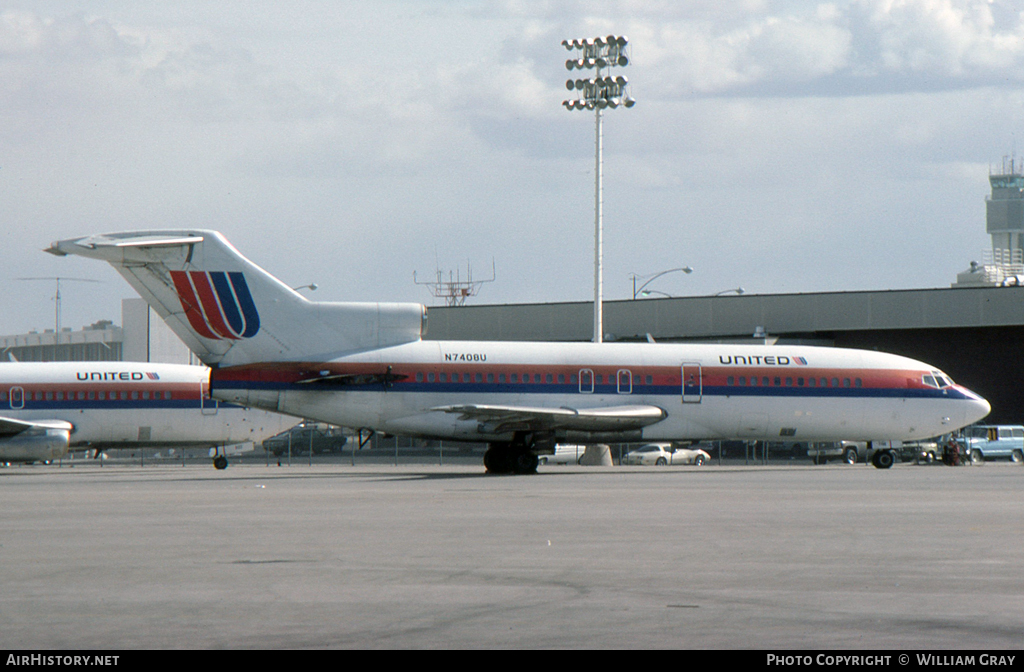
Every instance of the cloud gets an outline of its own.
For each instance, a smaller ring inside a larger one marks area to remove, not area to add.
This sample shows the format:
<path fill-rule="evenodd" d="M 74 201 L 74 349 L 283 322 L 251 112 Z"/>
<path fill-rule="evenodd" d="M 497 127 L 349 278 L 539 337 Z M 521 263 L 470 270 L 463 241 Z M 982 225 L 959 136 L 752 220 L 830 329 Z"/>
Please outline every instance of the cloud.
<path fill-rule="evenodd" d="M 366 3 L 311 0 L 298 8 L 254 0 L 245 9 L 191 1 L 143 7 L 127 0 L 70 0 L 47 12 L 27 0 L 11 0 L 33 9 L 0 12 L 0 188 L 5 208 L 10 277 L 64 273 L 63 267 L 13 269 L 60 262 L 23 253 L 59 237 L 146 226 L 208 226 L 222 229 L 246 254 L 291 281 L 320 283 L 317 299 L 429 299 L 411 284 L 411 270 L 431 273 L 436 257 L 482 268 L 495 256 L 500 280 L 487 288 L 487 301 L 584 299 L 589 296 L 593 197 L 593 115 L 565 111 L 565 38 L 624 33 L 631 39 L 632 64 L 624 70 L 639 104 L 608 114 L 605 129 L 606 256 L 610 291 L 624 287 L 627 275 L 690 263 L 700 268 L 679 291 L 715 291 L 741 283 L 750 291 L 944 284 L 967 262 L 963 250 L 985 246 L 983 203 L 987 161 L 997 160 L 1024 119 L 1022 14 L 1013 2 L 843 0 L 815 3 L 788 1 L 607 0 L 464 3 L 418 0 Z M 903 264 L 883 262 L 894 239 L 914 251 Z M 35 310 L 45 327 L 53 312 L 45 305 L 3 311 L 10 320 Z M 846 262 L 859 272 L 838 276 L 833 269 Z"/>
<path fill-rule="evenodd" d="M 658 97 L 677 98 L 710 95 L 857 95 L 898 90 L 940 90 L 990 84 L 1005 80 L 1020 83 L 1024 78 L 1024 14 L 1006 0 L 851 0 L 816 4 L 797 2 L 733 3 L 693 12 L 667 10 L 660 4 L 612 3 L 621 14 L 616 31 L 629 33 L 637 72 L 642 68 L 648 76 L 647 90 Z M 596 21 L 583 21 L 587 24 L 607 25 Z"/>

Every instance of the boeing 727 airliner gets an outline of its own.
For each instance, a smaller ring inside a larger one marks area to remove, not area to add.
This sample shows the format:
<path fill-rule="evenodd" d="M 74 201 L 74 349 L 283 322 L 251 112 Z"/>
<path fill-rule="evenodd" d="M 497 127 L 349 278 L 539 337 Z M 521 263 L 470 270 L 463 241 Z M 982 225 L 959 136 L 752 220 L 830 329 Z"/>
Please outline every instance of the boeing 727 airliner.
<path fill-rule="evenodd" d="M 359 429 L 414 436 L 490 443 L 483 462 L 494 473 L 532 473 L 540 455 L 553 453 L 555 442 L 745 439 L 806 441 L 923 439 L 954 430 L 988 415 L 989 403 L 928 365 L 908 358 L 876 352 L 807 346 L 423 341 L 426 310 L 421 304 L 310 302 L 240 254 L 219 232 L 200 230 L 119 232 L 56 242 L 46 251 L 96 258 L 110 262 L 199 357 L 212 368 L 211 391 L 214 398 Z M 878 450 L 875 466 L 890 467 L 894 454 Z"/>
<path fill-rule="evenodd" d="M 84 362 L 30 363 L 0 363 L 0 462 L 34 462 L 60 459 L 72 447 L 103 449 L 153 446 L 194 447 L 216 447 L 249 441 L 260 442 L 297 421 L 284 415 L 227 404 L 223 405 L 208 397 L 209 371 L 206 367 L 169 364 L 122 362 Z M 226 467 L 226 458 L 218 452 L 214 466 Z"/>

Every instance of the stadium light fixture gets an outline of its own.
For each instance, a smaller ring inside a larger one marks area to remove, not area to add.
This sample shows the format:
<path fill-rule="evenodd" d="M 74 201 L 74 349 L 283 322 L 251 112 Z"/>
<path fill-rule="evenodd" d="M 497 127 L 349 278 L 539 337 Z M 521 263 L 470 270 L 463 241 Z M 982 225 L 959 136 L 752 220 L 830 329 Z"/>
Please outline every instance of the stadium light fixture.
<path fill-rule="evenodd" d="M 562 45 L 577 57 L 566 59 L 565 66 L 568 71 L 597 69 L 594 77 L 569 79 L 566 83 L 567 90 L 577 92 L 577 99 L 563 101 L 563 106 L 569 111 L 588 110 L 595 111 L 595 263 L 594 330 L 593 341 L 599 343 L 603 341 L 603 137 L 602 112 L 608 108 L 615 109 L 619 107 L 632 108 L 636 101 L 628 93 L 628 80 L 622 76 L 606 76 L 602 73 L 606 68 L 627 66 L 630 61 L 627 51 L 628 39 L 624 36 L 607 35 L 584 39 L 563 40 Z"/>

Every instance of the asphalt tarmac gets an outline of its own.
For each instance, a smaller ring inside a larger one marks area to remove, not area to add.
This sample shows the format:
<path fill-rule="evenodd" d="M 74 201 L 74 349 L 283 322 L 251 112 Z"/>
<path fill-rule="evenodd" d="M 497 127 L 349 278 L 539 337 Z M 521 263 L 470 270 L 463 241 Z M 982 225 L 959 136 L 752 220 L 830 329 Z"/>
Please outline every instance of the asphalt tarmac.
<path fill-rule="evenodd" d="M 219 473 L 204 462 L 192 464 L 39 466 L 0 468 L 0 649 L 55 649 L 552 648 L 885 649 L 1017 649 L 1024 646 L 1024 467 L 1003 463 L 957 468 L 900 464 L 885 472 L 868 466 L 543 467 L 535 477 L 486 476 L 479 465 L 266 466 L 258 462 L 238 463 Z"/>

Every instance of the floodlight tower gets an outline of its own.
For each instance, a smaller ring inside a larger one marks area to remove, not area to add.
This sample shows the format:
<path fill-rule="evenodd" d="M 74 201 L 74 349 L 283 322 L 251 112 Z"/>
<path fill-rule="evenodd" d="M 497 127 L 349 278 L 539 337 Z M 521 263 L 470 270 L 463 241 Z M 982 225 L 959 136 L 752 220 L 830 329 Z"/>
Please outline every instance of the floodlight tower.
<path fill-rule="evenodd" d="M 628 41 L 626 36 L 610 36 L 584 39 L 563 40 L 562 45 L 569 51 L 577 50 L 581 52 L 579 58 L 567 60 L 565 65 L 568 70 L 596 69 L 595 78 L 567 80 L 566 87 L 569 91 L 577 91 L 579 97 L 575 100 L 564 100 L 563 105 L 569 110 L 595 110 L 595 256 L 594 343 L 603 342 L 603 141 L 602 112 L 605 108 L 632 107 L 636 101 L 626 94 L 628 83 L 625 77 L 601 76 L 605 68 L 628 65 L 629 61 L 626 51 Z"/>

